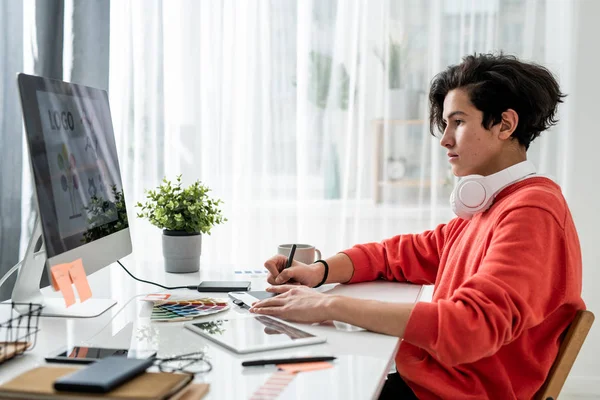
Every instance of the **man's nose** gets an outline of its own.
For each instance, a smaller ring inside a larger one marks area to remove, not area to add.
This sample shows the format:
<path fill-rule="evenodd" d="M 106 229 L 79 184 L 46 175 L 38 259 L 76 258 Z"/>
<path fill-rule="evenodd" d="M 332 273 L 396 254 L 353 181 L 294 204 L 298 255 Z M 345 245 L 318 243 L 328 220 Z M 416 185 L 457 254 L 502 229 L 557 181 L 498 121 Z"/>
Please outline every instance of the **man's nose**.
<path fill-rule="evenodd" d="M 444 130 L 444 131 L 440 140 L 440 145 L 443 147 L 448 148 L 452 147 L 453 143 L 452 142 L 452 135 L 450 131 L 450 128 L 447 126 Z"/>

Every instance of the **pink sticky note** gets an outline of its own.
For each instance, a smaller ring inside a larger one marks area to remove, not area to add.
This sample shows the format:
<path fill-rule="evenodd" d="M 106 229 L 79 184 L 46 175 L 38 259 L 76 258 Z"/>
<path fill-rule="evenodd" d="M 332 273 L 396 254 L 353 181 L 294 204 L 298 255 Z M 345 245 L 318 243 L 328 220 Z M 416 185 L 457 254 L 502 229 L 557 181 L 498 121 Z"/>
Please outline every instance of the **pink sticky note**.
<path fill-rule="evenodd" d="M 56 284 L 58 290 L 60 290 L 62 294 L 67 308 L 75 303 L 75 295 L 72 287 L 72 283 L 68 271 L 68 269 L 64 268 L 64 264 L 60 264 L 62 265 L 57 265 L 51 268 L 51 272 L 53 281 L 53 285 Z"/>
<path fill-rule="evenodd" d="M 71 267 L 69 270 L 69 274 L 72 281 L 74 283 L 80 298 L 80 302 L 83 302 L 92 297 L 92 293 L 87 278 L 81 259 L 78 259 L 71 263 Z"/>
<path fill-rule="evenodd" d="M 61 272 L 61 273 L 66 275 L 69 279 L 70 280 L 69 274 L 68 270 L 72 267 L 71 266 L 70 262 L 65 264 L 58 264 L 52 267 L 51 270 L 52 271 L 51 278 L 51 283 L 55 291 L 59 291 L 60 289 L 56 280 L 54 277 L 55 273 Z"/>
<path fill-rule="evenodd" d="M 283 370 L 291 373 L 304 372 L 325 369 L 332 368 L 333 366 L 331 363 L 322 361 L 323 362 L 313 362 L 290 364 L 280 364 L 276 366 L 281 370 Z"/>

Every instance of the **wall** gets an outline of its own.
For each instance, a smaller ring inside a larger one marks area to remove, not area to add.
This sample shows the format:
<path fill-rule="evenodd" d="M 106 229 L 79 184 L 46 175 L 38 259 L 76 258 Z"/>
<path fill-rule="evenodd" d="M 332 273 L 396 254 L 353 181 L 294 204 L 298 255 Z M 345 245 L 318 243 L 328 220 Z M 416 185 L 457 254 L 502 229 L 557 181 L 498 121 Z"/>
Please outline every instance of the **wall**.
<path fill-rule="evenodd" d="M 600 292 L 597 288 L 600 283 L 600 252 L 598 227 L 600 226 L 600 187 L 598 173 L 599 168 L 600 134 L 598 130 L 598 110 L 600 87 L 598 76 L 600 61 L 598 42 L 600 35 L 600 26 L 597 19 L 600 14 L 600 1 L 590 0 L 577 1 L 574 14 L 573 60 L 571 74 L 570 106 L 571 116 L 569 121 L 572 138 L 570 152 L 572 162 L 567 171 L 569 184 L 565 193 L 569 202 L 582 245 L 584 274 L 583 297 L 589 309 L 596 314 L 597 319 L 572 370 L 563 392 L 574 393 L 600 394 Z"/>

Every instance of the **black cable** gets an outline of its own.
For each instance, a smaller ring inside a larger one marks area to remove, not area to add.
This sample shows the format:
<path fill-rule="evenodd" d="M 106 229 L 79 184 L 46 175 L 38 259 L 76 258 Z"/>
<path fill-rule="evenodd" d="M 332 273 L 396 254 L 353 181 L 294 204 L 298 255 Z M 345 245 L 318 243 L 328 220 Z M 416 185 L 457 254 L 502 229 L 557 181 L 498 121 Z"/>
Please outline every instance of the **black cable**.
<path fill-rule="evenodd" d="M 137 278 L 127 270 L 127 269 L 118 259 L 117 261 L 118 263 L 134 280 L 153 285 L 160 287 L 164 289 L 174 290 L 175 289 L 188 289 L 197 290 L 197 285 L 184 286 L 170 287 L 166 286 L 153 282 L 144 280 Z"/>

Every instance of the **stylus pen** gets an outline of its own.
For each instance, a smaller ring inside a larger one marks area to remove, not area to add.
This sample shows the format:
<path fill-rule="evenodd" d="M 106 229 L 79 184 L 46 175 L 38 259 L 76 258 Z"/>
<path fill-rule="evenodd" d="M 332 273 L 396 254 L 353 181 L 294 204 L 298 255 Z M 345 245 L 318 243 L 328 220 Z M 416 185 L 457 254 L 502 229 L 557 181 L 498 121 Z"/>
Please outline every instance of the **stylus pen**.
<path fill-rule="evenodd" d="M 296 246 L 297 245 L 293 244 L 287 261 L 286 267 L 285 267 L 286 269 L 291 267 L 293 260 L 294 255 L 296 250 Z"/>
<path fill-rule="evenodd" d="M 336 357 L 330 356 L 319 356 L 317 357 L 305 357 L 295 358 L 273 359 L 256 360 L 250 361 L 246 361 L 242 362 L 242 366 L 257 366 L 272 365 L 285 364 L 302 363 L 313 362 L 328 361 L 332 361 L 336 359 Z"/>

